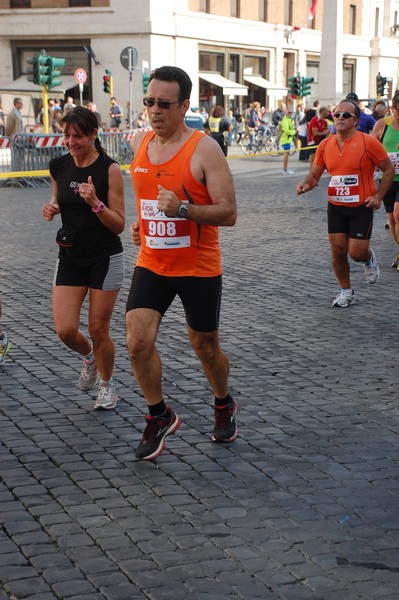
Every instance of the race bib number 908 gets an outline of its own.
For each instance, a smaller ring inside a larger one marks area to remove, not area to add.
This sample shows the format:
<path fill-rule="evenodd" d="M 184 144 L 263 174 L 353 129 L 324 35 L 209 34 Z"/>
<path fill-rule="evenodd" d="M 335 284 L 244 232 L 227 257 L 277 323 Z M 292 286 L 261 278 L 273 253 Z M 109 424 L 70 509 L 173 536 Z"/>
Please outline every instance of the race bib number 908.
<path fill-rule="evenodd" d="M 141 217 L 143 229 L 145 235 L 146 245 L 152 249 L 167 249 L 186 248 L 190 246 L 190 225 L 188 219 L 174 218 L 168 217 L 161 211 L 157 207 L 157 200 L 142 199 L 140 203 Z"/>

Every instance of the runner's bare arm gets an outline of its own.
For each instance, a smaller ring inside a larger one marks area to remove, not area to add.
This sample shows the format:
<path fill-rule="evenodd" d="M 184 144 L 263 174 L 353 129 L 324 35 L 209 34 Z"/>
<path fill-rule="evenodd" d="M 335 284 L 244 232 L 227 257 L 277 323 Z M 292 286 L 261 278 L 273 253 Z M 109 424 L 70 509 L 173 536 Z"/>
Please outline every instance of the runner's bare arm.
<path fill-rule="evenodd" d="M 310 169 L 303 182 L 297 184 L 296 189 L 296 194 L 299 195 L 303 194 L 311 190 L 318 185 L 318 182 L 325 168 L 323 168 L 313 163 Z"/>

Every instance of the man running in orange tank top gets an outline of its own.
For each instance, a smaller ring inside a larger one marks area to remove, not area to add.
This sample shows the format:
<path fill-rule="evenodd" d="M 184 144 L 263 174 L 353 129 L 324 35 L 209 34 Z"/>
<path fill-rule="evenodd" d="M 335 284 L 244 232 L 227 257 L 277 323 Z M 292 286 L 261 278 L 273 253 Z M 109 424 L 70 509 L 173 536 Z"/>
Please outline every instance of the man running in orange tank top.
<path fill-rule="evenodd" d="M 234 187 L 227 163 L 218 143 L 209 136 L 185 126 L 184 117 L 189 107 L 192 84 L 186 72 L 176 67 L 164 66 L 153 71 L 150 77 L 147 96 L 143 101 L 148 111 L 152 132 L 137 132 L 132 141 L 133 161 L 130 168 L 136 199 L 138 221 L 132 224 L 130 229 L 133 241 L 140 248 L 126 308 L 127 343 L 133 372 L 147 402 L 149 414 L 143 436 L 136 450 L 137 458 L 147 460 L 155 459 L 164 449 L 166 436 L 176 432 L 182 420 L 164 401 L 162 387 L 162 365 L 156 345 L 157 335 L 162 318 L 177 294 L 180 298 L 185 312 L 189 340 L 202 365 L 203 369 L 215 396 L 215 425 L 212 436 L 213 442 L 233 442 L 237 435 L 236 417 L 237 405 L 229 393 L 228 384 L 229 361 L 219 344 L 218 330 L 222 280 L 222 271 L 218 238 L 218 226 L 234 226 L 237 214 Z M 184 356 L 175 358 L 184 366 Z"/>

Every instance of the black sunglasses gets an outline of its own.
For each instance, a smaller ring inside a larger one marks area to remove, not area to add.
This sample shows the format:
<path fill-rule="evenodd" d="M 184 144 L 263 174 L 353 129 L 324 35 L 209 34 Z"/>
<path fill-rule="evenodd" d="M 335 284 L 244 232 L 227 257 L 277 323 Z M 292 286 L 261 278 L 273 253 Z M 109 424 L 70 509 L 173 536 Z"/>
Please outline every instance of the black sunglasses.
<path fill-rule="evenodd" d="M 352 117 L 357 118 L 355 114 L 346 111 L 344 112 L 335 112 L 333 116 L 337 119 L 341 117 L 345 119 L 348 119 Z"/>
<path fill-rule="evenodd" d="M 172 101 L 174 102 L 168 101 L 158 101 L 152 98 L 144 97 L 143 102 L 144 106 L 149 107 L 153 107 L 156 103 L 160 109 L 170 109 L 171 105 L 178 103 L 180 102 L 178 101 Z"/>

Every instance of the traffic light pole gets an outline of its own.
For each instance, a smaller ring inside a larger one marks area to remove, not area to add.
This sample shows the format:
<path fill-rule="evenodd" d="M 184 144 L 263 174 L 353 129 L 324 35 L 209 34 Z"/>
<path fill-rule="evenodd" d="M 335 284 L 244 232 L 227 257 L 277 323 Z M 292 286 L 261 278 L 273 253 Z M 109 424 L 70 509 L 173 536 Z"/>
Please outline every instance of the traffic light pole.
<path fill-rule="evenodd" d="M 114 94 L 113 93 L 113 77 L 111 73 L 110 76 L 109 82 L 110 92 L 110 106 L 112 106 L 111 99 L 112 98 Z"/>
<path fill-rule="evenodd" d="M 45 134 L 49 134 L 49 125 L 48 104 L 48 95 L 47 86 L 43 84 L 42 88 L 43 106 L 43 130 Z"/>

